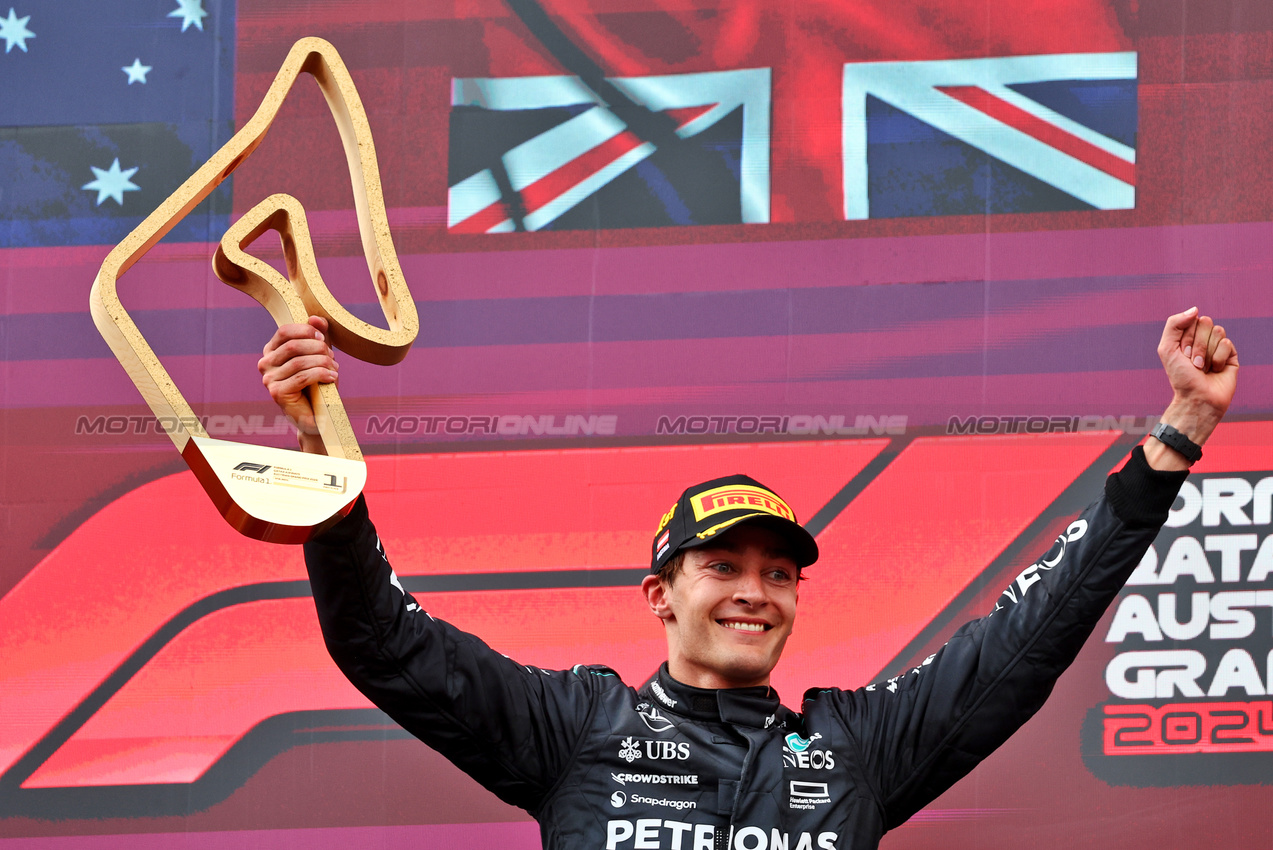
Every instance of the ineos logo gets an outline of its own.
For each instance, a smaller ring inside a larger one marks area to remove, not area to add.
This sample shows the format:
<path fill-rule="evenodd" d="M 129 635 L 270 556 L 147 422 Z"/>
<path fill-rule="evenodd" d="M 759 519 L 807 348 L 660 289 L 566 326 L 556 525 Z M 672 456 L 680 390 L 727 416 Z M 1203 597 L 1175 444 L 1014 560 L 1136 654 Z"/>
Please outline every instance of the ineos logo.
<path fill-rule="evenodd" d="M 787 766 L 800 768 L 823 769 L 829 770 L 835 767 L 833 752 L 829 750 L 813 750 L 804 752 L 783 754 L 784 762 Z"/>
<path fill-rule="evenodd" d="M 812 738 L 806 739 L 795 733 L 786 735 L 783 759 L 785 764 L 790 767 L 818 769 L 833 769 L 835 765 L 832 750 L 809 749 L 814 741 L 822 737 L 816 733 Z"/>

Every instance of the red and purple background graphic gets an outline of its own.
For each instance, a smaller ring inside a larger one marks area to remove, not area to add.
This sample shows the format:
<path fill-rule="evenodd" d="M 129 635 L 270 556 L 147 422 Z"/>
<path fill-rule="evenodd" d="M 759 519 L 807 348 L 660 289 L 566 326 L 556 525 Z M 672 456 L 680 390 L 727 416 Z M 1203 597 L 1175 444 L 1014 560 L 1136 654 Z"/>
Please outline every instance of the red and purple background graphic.
<path fill-rule="evenodd" d="M 1253 0 L 1030 0 L 1010 9 L 989 0 L 901 0 L 797 4 L 758 0 L 471 0 L 456 3 L 151 0 L 139 3 L 24 0 L 0 27 L 0 529 L 0 848 L 435 846 L 538 847 L 537 828 L 395 727 L 341 678 L 322 650 L 299 551 L 240 538 L 219 519 L 90 322 L 87 291 L 104 255 L 251 116 L 294 40 L 314 34 L 332 41 L 350 68 L 371 120 L 394 239 L 423 324 L 411 356 L 390 370 L 342 358 L 341 391 L 369 460 L 369 506 L 399 575 L 426 606 L 526 664 L 608 663 L 635 685 L 662 659 L 663 636 L 634 591 L 657 519 L 687 483 L 743 470 L 776 488 L 817 535 L 822 550 L 775 684 L 790 705 L 810 685 L 860 686 L 923 659 L 963 620 L 980 615 L 1092 497 L 1170 399 L 1154 350 L 1164 316 L 1196 303 L 1220 319 L 1242 352 L 1239 396 L 1197 470 L 1198 514 L 1186 504 L 1040 715 L 975 772 L 885 840 L 884 847 L 1074 846 L 1267 848 L 1273 840 L 1264 805 L 1273 768 L 1273 584 L 1262 564 L 1273 461 L 1270 270 L 1273 266 L 1273 10 Z M 214 437 L 289 446 L 293 434 L 265 397 L 254 365 L 273 328 L 266 312 L 212 277 L 211 250 L 230 222 L 268 195 L 285 190 L 305 204 L 326 282 L 357 314 L 375 320 L 340 140 L 317 88 L 302 78 L 258 151 L 120 282 L 122 299 Z"/>

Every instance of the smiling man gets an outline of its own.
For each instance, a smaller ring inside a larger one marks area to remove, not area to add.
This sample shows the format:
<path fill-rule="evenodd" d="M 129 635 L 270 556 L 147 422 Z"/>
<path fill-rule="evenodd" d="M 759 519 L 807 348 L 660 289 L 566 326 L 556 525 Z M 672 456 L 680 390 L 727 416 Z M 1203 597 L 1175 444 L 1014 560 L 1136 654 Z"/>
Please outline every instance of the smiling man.
<path fill-rule="evenodd" d="M 800 572 L 817 561 L 817 545 L 777 493 L 740 474 L 689 487 L 661 520 L 652 540 L 651 574 L 641 583 L 645 601 L 665 627 L 669 660 L 640 688 L 629 687 L 608 667 L 582 665 L 558 672 L 523 666 L 428 613 L 396 580 L 361 498 L 349 517 L 306 546 L 305 555 L 324 638 L 337 665 L 375 704 L 505 801 L 527 810 L 539 821 L 544 847 L 576 850 L 840 850 L 875 848 L 884 832 L 899 825 L 974 767 L 1036 712 L 1156 536 L 1192 463 L 1231 403 L 1236 381 L 1238 355 L 1222 329 L 1192 309 L 1168 319 L 1158 349 L 1174 395 L 1158 428 L 1106 484 L 1103 494 L 1058 537 L 1051 550 L 1021 573 L 986 616 L 961 627 L 938 652 L 892 679 L 852 690 L 820 686 L 806 691 L 797 711 L 784 706 L 768 682 L 795 622 Z M 321 318 L 282 327 L 267 346 L 259 367 L 272 396 L 301 426 L 301 448 L 321 452 L 303 389 L 336 376 Z"/>
<path fill-rule="evenodd" d="M 748 476 L 734 475 L 689 488 L 666 515 L 655 534 L 652 574 L 641 585 L 651 609 L 665 624 L 669 648 L 668 671 L 676 681 L 702 688 L 734 688 L 766 685 L 794 624 L 800 571 L 818 559 L 818 549 L 811 535 L 795 522 L 794 513 L 776 494 Z"/>

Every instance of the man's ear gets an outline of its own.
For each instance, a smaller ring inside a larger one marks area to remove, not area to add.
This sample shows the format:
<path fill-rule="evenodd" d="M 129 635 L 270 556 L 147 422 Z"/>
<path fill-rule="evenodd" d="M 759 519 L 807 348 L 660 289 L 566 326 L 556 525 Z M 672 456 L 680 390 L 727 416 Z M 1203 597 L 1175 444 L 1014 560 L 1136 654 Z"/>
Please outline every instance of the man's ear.
<path fill-rule="evenodd" d="M 668 589 L 664 582 L 654 575 L 648 575 L 643 578 L 641 588 L 650 609 L 656 616 L 665 621 L 673 618 L 668 596 Z"/>

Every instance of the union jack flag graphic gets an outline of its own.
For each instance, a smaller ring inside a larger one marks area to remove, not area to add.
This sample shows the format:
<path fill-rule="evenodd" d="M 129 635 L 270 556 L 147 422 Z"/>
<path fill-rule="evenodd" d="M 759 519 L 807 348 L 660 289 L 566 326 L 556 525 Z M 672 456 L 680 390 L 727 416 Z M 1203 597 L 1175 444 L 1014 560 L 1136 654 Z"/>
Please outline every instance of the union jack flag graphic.
<path fill-rule="evenodd" d="M 928 61 L 845 63 L 842 94 L 844 213 L 846 220 L 911 216 L 1135 208 L 1137 56 L 1133 51 Z"/>
<path fill-rule="evenodd" d="M 452 83 L 448 193 L 448 228 L 455 233 L 470 233 L 769 222 L 769 69 L 743 70 L 609 79 L 606 99 L 577 77 L 457 78 Z"/>

